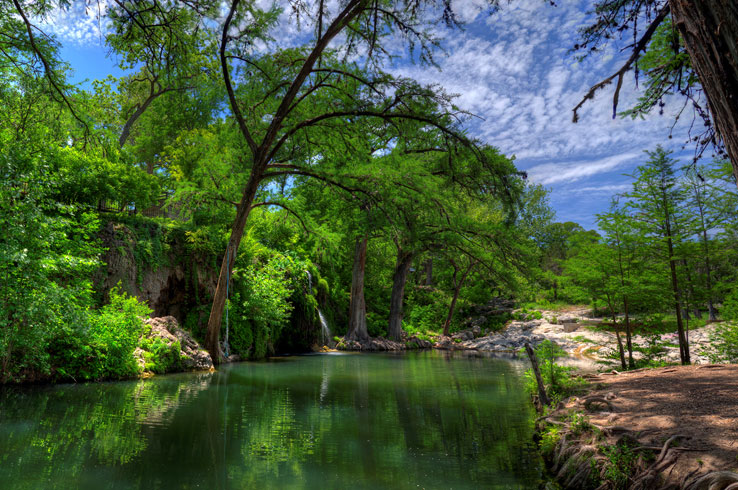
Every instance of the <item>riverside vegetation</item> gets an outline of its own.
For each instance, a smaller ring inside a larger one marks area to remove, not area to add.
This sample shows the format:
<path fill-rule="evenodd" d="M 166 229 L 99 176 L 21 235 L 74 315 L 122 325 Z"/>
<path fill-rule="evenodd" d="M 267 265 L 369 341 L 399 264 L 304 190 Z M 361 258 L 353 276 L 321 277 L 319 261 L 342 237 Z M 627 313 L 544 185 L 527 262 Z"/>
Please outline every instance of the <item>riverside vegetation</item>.
<path fill-rule="evenodd" d="M 587 94 L 582 104 L 616 77 L 615 111 L 622 79 L 644 48 L 645 94 L 625 115 L 642 117 L 671 93 L 691 101 L 708 129 L 697 142 L 699 154 L 712 145 L 715 158 L 682 163 L 663 147 L 647 148 L 626 192 L 613 196 L 610 210 L 597 216 L 598 231 L 556 221 L 546 188 L 529 181 L 510 156 L 470 135 L 471 118 L 444 89 L 385 71 L 401 39 L 408 60 L 431 64 L 440 42 L 432 28 L 441 20 L 452 30 L 461 27 L 451 2 L 346 1 L 327 9 L 322 2 L 290 2 L 304 30 L 294 46 L 285 47 L 273 39 L 284 21 L 282 8 L 241 1 L 113 2 L 105 9 L 106 45 L 117 57 L 122 75 L 74 85 L 58 41 L 39 26 L 55 11 L 71 6 L 67 0 L 15 0 L 0 4 L 0 383 L 124 380 L 179 371 L 211 371 L 221 363 L 338 348 L 348 350 L 438 349 L 517 352 L 527 339 L 537 346 L 543 379 L 555 403 L 543 413 L 539 446 L 563 482 L 571 487 L 650 488 L 674 460 L 670 437 L 653 454 L 631 434 L 612 443 L 613 429 L 593 423 L 583 411 L 616 405 L 607 395 L 584 395 L 599 382 L 586 383 L 557 361 L 567 349 L 599 341 L 597 363 L 620 372 L 699 361 L 738 363 L 738 195 L 736 188 L 735 106 L 719 85 L 738 78 L 716 72 L 738 65 L 701 59 L 699 46 L 719 46 L 712 51 L 733 57 L 735 13 L 708 1 L 704 8 L 723 17 L 725 28 L 684 30 L 696 18 L 703 27 L 711 17 L 680 2 L 600 2 L 576 49 L 593 50 L 644 17 L 651 22 L 625 67 Z M 438 430 L 421 442 L 411 422 L 408 394 L 399 388 L 375 410 L 396 404 L 397 426 L 407 439 L 402 451 L 437 447 L 459 436 L 454 455 L 478 454 L 513 472 L 509 482 L 539 483 L 539 464 L 529 446 L 510 442 L 522 459 L 512 461 L 462 433 L 476 423 L 495 424 L 475 407 L 467 414 L 463 383 L 452 369 L 442 378 L 457 387 L 453 411 L 465 412 L 461 419 L 433 415 Z M 444 359 L 468 375 L 477 358 L 425 357 L 402 357 L 411 369 L 439 372 Z M 188 390 L 218 395 L 219 383 L 229 386 L 228 376 L 211 373 L 161 399 L 164 406 Z M 8 388 L 2 403 L 15 407 L 8 430 L 17 448 L 30 447 L 14 389 Z M 573 304 L 588 309 L 592 323 L 557 345 L 565 319 Z M 126 454 L 91 442 L 99 453 L 125 464 L 144 454 L 149 440 L 139 432 Z M 686 475 L 681 486 L 732 485 L 731 475 Z M 262 384 L 261 363 L 233 368 L 234 378 Z M 329 386 L 321 380 L 304 406 L 321 408 Z M 523 418 L 509 417 L 517 435 L 531 436 L 528 412 Z M 532 376 L 520 380 L 519 363 L 497 373 L 534 388 Z M 358 406 L 365 407 L 367 376 L 356 371 Z M 165 419 L 166 408 L 146 405 L 147 420 Z M 470 475 L 451 464 L 468 479 L 490 484 L 499 474 Z M 713 116 L 694 97 L 702 89 L 710 97 Z M 293 402 L 286 394 L 273 405 L 276 413 Z M 209 419 L 209 433 L 231 423 Z M 253 443 L 249 454 L 275 449 Z M 366 361 L 346 362 L 351 369 L 364 370 Z M 472 391 L 491 381 L 474 379 Z M 297 416 L 283 427 L 301 427 Z M 96 387 L 79 391 L 94 398 Z M 499 393 L 516 391 L 507 383 Z"/>
<path fill-rule="evenodd" d="M 13 35 L 3 39 L 0 138 L 1 309 L 0 372 L 1 381 L 118 379 L 138 375 L 148 364 L 161 373 L 182 364 L 169 353 L 173 340 L 148 338 L 140 317 L 173 315 L 218 364 L 230 355 L 255 360 L 273 353 L 308 351 L 321 336 L 321 318 L 346 344 L 360 347 L 379 335 L 400 343 L 412 335 L 416 346 L 467 327 L 473 307 L 501 297 L 531 303 L 586 303 L 611 317 L 622 367 L 635 368 L 634 333 L 675 331 L 681 363 L 690 363 L 689 329 L 738 315 L 735 184 L 728 159 L 683 166 L 660 147 L 650 150 L 633 176 L 632 190 L 614 198 L 611 210 L 598 217 L 599 233 L 555 220 L 544 188 L 528 181 L 509 157 L 467 135 L 468 116 L 443 90 L 384 72 L 384 34 L 400 31 L 419 62 L 431 62 L 437 41 L 429 30 L 439 17 L 456 26 L 450 3 L 408 9 L 351 2 L 334 18 L 319 8 L 314 30 L 302 46 L 288 49 L 272 43 L 271 34 L 279 25 L 279 8 L 252 11 L 235 1 L 217 23 L 218 2 L 113 4 L 107 11 L 107 44 L 127 74 L 77 86 L 70 83 L 58 42 L 34 23 L 67 4 L 46 0 L 37 3 L 18 1 L 0 8 L 0 22 Z M 673 55 L 664 46 L 669 34 L 661 27 L 647 34 L 654 48 L 643 66 L 654 66 Z M 735 335 L 728 325 L 716 330 L 715 357 L 733 360 Z M 330 40 L 344 35 L 350 53 L 367 43 L 368 64 L 350 60 Z M 479 333 L 503 327 L 505 318 L 499 315 L 477 324 Z M 657 71 L 647 71 L 649 89 L 664 94 Z M 594 27 L 585 34 L 588 44 L 604 34 Z M 265 43 L 266 51 L 251 52 L 253 42 Z M 644 98 L 634 112 L 641 114 L 650 107 Z"/>

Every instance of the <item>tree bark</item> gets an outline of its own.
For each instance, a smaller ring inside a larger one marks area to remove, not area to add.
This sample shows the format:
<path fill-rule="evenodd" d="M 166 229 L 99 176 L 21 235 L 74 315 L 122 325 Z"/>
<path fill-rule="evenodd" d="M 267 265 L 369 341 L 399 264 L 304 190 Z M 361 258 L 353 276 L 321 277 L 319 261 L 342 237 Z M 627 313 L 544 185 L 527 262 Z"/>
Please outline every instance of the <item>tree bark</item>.
<path fill-rule="evenodd" d="M 670 269 L 675 311 L 677 322 L 680 351 L 680 359 L 682 364 L 686 365 L 691 364 L 688 341 L 686 336 L 682 317 L 680 292 L 676 268 L 676 259 L 674 256 L 672 235 L 671 231 L 670 216 L 666 202 L 666 198 L 664 197 L 665 220 L 667 244 L 668 258 Z"/>
<path fill-rule="evenodd" d="M 526 352 L 531 362 L 532 368 L 537 381 L 539 396 L 539 400 L 542 407 L 551 404 L 545 390 L 545 386 L 541 375 L 537 358 L 535 353 L 528 342 L 525 342 L 525 348 Z"/>
<path fill-rule="evenodd" d="M 625 358 L 624 349 L 617 322 L 617 315 L 614 309 L 613 303 L 611 298 L 609 294 L 607 294 L 607 298 L 608 306 L 610 310 L 613 321 L 613 328 L 614 328 L 618 345 L 618 350 L 621 362 L 621 366 L 623 370 L 627 370 Z"/>
<path fill-rule="evenodd" d="M 229 39 L 229 30 L 240 0 L 233 0 L 225 21 L 219 51 L 225 86 L 232 112 L 241 132 L 251 151 L 253 163 L 249 179 L 243 191 L 242 198 L 237 208 L 237 214 L 233 224 L 230 238 L 222 263 L 207 328 L 205 347 L 211 355 L 214 364 L 221 363 L 222 355 L 219 343 L 220 326 L 226 299 L 227 290 L 226 283 L 231 274 L 227 257 L 235 257 L 244 231 L 245 224 L 257 191 L 269 163 L 270 155 L 275 150 L 274 146 L 276 137 L 293 105 L 300 89 L 311 72 L 315 64 L 334 37 L 360 13 L 364 5 L 363 0 L 351 0 L 337 16 L 323 35 L 319 38 L 283 97 L 260 145 L 255 142 L 242 115 L 232 84 L 226 56 L 226 49 Z M 363 262 L 362 265 L 362 293 L 361 297 L 363 302 Z M 365 313 L 364 315 L 364 332 L 366 333 Z"/>
<path fill-rule="evenodd" d="M 261 173 L 252 171 L 240 203 L 237 208 L 237 214 L 233 224 L 228 244 L 222 262 L 207 327 L 205 346 L 215 364 L 221 363 L 222 355 L 219 343 L 220 327 L 227 295 L 227 281 L 230 277 L 231 270 L 241 241 L 248 216 L 259 185 Z"/>
<path fill-rule="evenodd" d="M 479 261 L 477 260 L 471 262 L 463 274 L 460 280 L 457 282 L 458 267 L 454 263 L 454 269 L 453 280 L 455 288 L 453 297 L 450 305 L 448 314 L 444 326 L 443 335 L 447 336 L 449 335 L 450 325 L 461 288 L 469 273 Z"/>
<path fill-rule="evenodd" d="M 629 313 L 629 302 L 627 296 L 624 296 L 623 299 L 625 320 L 626 332 L 626 339 L 628 354 L 628 364 L 631 369 L 635 368 L 635 363 L 633 358 L 632 337 L 632 330 L 630 322 Z"/>
<path fill-rule="evenodd" d="M 160 96 L 168 92 L 174 90 L 169 88 L 156 91 L 155 90 L 156 79 L 151 82 L 151 88 L 150 93 L 146 99 L 140 104 L 139 104 L 134 112 L 125 123 L 121 131 L 119 138 L 119 146 L 123 147 L 130 135 L 130 132 L 133 125 L 143 114 L 154 100 Z"/>
<path fill-rule="evenodd" d="M 398 341 L 401 339 L 402 327 L 404 291 L 408 275 L 414 254 L 411 252 L 405 252 L 398 248 L 398 252 L 393 279 L 393 286 L 391 295 L 390 306 L 388 332 L 388 337 L 392 340 Z"/>
<path fill-rule="evenodd" d="M 349 318 L 349 326 L 345 338 L 349 340 L 355 340 L 361 342 L 367 341 L 369 338 L 366 321 L 366 306 L 364 294 L 364 279 L 368 239 L 367 235 L 356 239 L 352 278 Z"/>
<path fill-rule="evenodd" d="M 425 281 L 425 286 L 433 287 L 433 262 L 432 258 L 428 258 L 424 263 Z"/>
<path fill-rule="evenodd" d="M 707 98 L 709 107 L 717 132 L 724 142 L 729 157 L 732 163 L 734 174 L 738 180 L 738 3 L 730 0 L 670 0 L 669 3 L 675 24 L 683 39 L 692 64 Z"/>

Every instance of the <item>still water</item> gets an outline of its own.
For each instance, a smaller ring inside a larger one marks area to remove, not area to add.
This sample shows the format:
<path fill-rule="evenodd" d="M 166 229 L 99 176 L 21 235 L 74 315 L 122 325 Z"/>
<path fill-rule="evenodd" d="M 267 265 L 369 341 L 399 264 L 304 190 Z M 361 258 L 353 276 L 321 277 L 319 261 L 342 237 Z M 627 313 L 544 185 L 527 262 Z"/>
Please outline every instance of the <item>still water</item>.
<path fill-rule="evenodd" d="M 512 361 L 437 352 L 418 352 L 403 354 L 333 354 L 280 358 L 261 363 L 243 363 L 224 367 L 216 373 L 158 376 L 149 380 L 125 382 L 0 389 L 0 489 L 114 489 L 371 488 L 536 488 L 541 478 L 541 465 L 532 441 L 533 413 L 520 379 L 526 365 Z"/>

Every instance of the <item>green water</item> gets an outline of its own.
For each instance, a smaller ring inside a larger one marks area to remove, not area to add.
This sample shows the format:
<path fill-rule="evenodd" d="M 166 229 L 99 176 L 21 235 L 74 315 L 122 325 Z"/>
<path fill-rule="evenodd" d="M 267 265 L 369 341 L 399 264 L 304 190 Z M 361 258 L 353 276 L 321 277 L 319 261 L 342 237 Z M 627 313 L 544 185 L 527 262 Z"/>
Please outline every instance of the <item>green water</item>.
<path fill-rule="evenodd" d="M 6 489 L 231 488 L 537 488 L 542 469 L 532 441 L 533 415 L 520 378 L 525 365 L 510 361 L 431 352 L 397 355 L 363 354 L 301 356 L 227 366 L 212 374 L 180 374 L 129 382 L 0 389 L 0 488 Z"/>

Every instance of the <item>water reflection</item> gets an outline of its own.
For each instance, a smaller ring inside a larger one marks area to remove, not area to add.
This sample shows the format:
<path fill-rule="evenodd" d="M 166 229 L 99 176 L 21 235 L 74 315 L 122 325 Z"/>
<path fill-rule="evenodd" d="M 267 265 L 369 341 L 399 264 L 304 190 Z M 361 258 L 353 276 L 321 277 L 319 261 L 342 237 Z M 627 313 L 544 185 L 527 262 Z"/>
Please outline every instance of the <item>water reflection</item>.
<path fill-rule="evenodd" d="M 174 375 L 136 382 L 5 389 L 0 392 L 0 479 L 3 488 L 377 488 L 536 488 L 541 469 L 531 441 L 533 418 L 520 382 L 521 365 L 506 361 L 426 352 L 403 355 L 329 355 L 286 358 L 276 361 L 229 366 L 214 374 Z"/>

